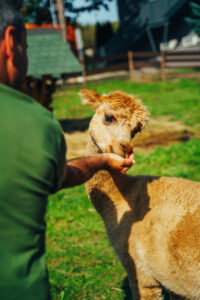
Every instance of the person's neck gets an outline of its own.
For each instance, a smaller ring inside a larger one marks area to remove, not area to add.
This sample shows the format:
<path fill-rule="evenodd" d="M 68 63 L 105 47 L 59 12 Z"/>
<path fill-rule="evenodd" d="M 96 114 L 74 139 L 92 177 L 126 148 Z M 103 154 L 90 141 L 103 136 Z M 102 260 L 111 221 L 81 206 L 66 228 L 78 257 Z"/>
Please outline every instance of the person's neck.
<path fill-rule="evenodd" d="M 3 42 L 0 42 L 0 83 L 16 90 L 21 91 L 22 91 L 22 86 L 17 82 L 13 80 L 12 79 L 9 75 L 10 71 L 9 70 L 9 65 L 6 56 L 4 52 L 4 48 L 5 46 Z"/>
<path fill-rule="evenodd" d="M 6 63 L 5 56 L 2 50 L 3 45 L 2 44 L 1 42 L 0 45 L 0 71 L 1 69 L 0 74 L 0 83 L 5 85 L 10 86 L 9 83 L 7 69 Z"/>

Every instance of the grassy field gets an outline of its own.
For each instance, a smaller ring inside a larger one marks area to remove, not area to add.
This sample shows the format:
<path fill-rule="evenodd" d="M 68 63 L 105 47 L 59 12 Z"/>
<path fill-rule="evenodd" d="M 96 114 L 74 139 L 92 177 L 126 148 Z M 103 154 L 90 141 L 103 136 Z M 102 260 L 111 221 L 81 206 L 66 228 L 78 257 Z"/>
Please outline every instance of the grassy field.
<path fill-rule="evenodd" d="M 200 103 L 199 99 L 200 93 L 200 83 L 196 80 L 189 80 L 184 79 L 176 81 L 159 82 L 146 84 L 142 83 L 136 83 L 126 80 L 116 80 L 99 83 L 89 83 L 86 85 L 79 85 L 68 87 L 67 90 L 60 90 L 56 93 L 54 98 L 53 107 L 56 118 L 60 119 L 71 118 L 80 118 L 91 117 L 93 114 L 92 110 L 87 106 L 80 105 L 80 99 L 78 92 L 83 88 L 88 88 L 100 93 L 106 93 L 118 90 L 133 94 L 142 99 L 143 103 L 149 108 L 152 116 L 161 115 L 169 115 L 172 120 L 182 120 L 184 123 L 189 125 L 200 124 L 200 114 L 197 112 L 200 111 Z"/>
<path fill-rule="evenodd" d="M 107 239 L 101 218 L 96 212 L 87 197 L 83 186 L 70 189 L 66 189 L 50 197 L 47 215 L 47 256 L 53 300 L 84 299 L 92 300 L 101 299 L 117 300 L 130 299 L 127 288 L 126 275 Z M 125 80 L 118 80 L 87 84 L 84 88 L 89 88 L 101 93 L 105 93 L 116 90 L 120 90 L 137 95 L 147 105 L 153 116 L 167 115 L 172 120 L 180 120 L 200 132 L 200 91 L 199 82 L 195 80 L 181 80 L 174 82 L 166 82 L 146 84 L 133 83 Z M 199 181 L 200 177 L 200 139 L 192 139 L 181 144 L 173 145 L 167 148 L 158 147 L 152 153 L 142 156 L 136 154 L 136 165 L 128 173 L 133 174 L 150 174 L 183 177 Z M 81 106 L 78 92 L 83 86 L 75 86 L 59 90 L 55 95 L 53 105 L 55 115 L 58 119 L 91 117 L 93 113 L 87 106 Z"/>

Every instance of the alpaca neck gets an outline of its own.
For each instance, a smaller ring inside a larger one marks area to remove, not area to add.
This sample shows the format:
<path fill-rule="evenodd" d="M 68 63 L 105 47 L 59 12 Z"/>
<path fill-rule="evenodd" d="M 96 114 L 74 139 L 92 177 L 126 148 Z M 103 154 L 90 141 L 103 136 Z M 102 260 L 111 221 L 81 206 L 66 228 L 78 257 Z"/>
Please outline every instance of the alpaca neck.
<path fill-rule="evenodd" d="M 95 142 L 89 134 L 88 141 L 86 149 L 85 156 L 89 156 L 96 155 L 101 153 L 100 149 L 98 147 Z"/>
<path fill-rule="evenodd" d="M 85 185 L 89 196 L 93 204 L 106 223 L 106 219 L 109 218 L 110 223 L 110 214 L 115 212 L 117 220 L 119 223 L 124 214 L 131 210 L 128 201 L 126 200 L 127 184 L 127 180 L 130 176 L 122 175 L 112 175 L 109 171 L 101 170 L 94 174 L 94 175 Z M 90 156 L 100 154 L 100 150 L 90 136 L 86 151 L 86 156 Z"/>

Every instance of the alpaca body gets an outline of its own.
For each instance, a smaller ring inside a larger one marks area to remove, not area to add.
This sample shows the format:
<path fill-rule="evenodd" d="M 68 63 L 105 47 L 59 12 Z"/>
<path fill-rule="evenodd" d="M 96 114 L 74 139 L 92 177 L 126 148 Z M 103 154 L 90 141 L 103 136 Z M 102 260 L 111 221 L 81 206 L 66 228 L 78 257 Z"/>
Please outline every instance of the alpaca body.
<path fill-rule="evenodd" d="M 86 189 L 91 200 L 96 209 L 103 219 L 109 240 L 127 272 L 134 299 L 164 299 L 162 295 L 162 286 L 175 293 L 194 300 L 200 299 L 200 183 L 178 178 L 173 178 L 149 176 L 112 175 L 107 171 L 99 171 L 86 184 Z M 93 143 L 88 144 L 87 155 L 95 154 Z"/>
<path fill-rule="evenodd" d="M 103 170 L 96 173 L 86 184 L 86 190 L 94 206 L 103 219 L 109 240 L 127 272 L 134 300 L 164 300 L 162 291 L 163 287 L 173 293 L 192 300 L 200 300 L 200 183 L 184 179 L 153 176 L 139 176 L 118 175 Z M 89 130 L 89 138 L 86 152 L 86 156 L 107 152 L 111 152 L 126 157 L 130 155 L 133 148 L 132 139 L 136 133 L 142 129 L 148 120 L 148 110 L 133 96 L 117 92 L 101 96 L 91 91 L 81 90 L 81 96 L 96 112 L 90 123 Z"/>

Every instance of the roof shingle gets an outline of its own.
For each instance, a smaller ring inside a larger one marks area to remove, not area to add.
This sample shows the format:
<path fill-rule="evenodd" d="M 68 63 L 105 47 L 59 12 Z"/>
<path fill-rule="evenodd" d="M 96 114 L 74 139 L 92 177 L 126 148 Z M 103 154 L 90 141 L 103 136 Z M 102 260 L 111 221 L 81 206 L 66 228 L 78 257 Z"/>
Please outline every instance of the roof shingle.
<path fill-rule="evenodd" d="M 81 65 L 77 59 L 72 52 L 70 48 L 69 44 L 66 44 L 60 35 L 55 29 L 51 28 L 35 28 L 33 29 L 28 29 L 27 32 L 28 52 L 29 62 L 28 75 L 36 78 L 40 78 L 44 75 L 51 75 L 54 77 L 59 78 L 63 73 L 67 74 L 70 73 L 81 72 Z"/>

